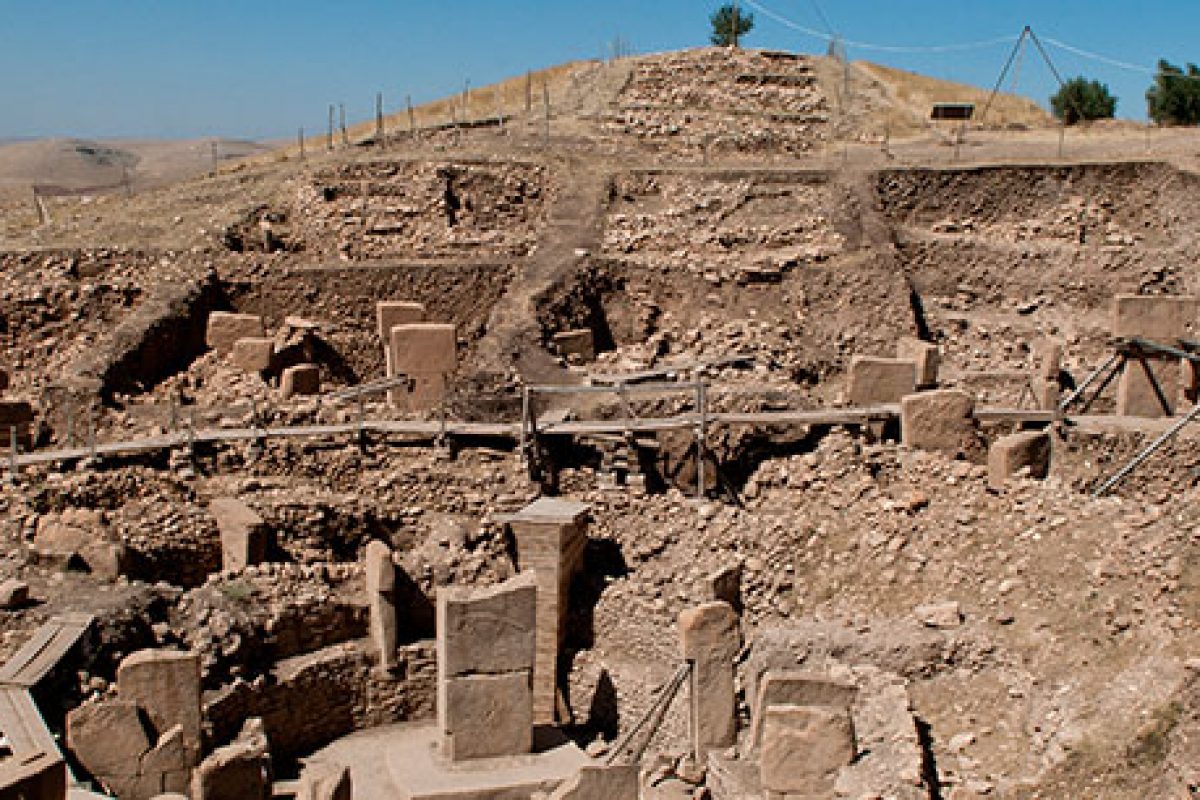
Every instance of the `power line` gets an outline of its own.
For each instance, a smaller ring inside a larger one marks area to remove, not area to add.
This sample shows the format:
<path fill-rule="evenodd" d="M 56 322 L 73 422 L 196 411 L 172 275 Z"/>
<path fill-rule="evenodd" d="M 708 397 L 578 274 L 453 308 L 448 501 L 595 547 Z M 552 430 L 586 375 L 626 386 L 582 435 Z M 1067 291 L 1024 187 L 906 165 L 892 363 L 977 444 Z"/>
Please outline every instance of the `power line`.
<path fill-rule="evenodd" d="M 771 10 L 756 0 L 742 0 L 748 5 L 754 8 L 765 16 L 782 25 L 814 38 L 829 42 L 838 39 L 846 46 L 864 50 L 897 53 L 928 53 L 951 52 L 981 49 L 1015 42 L 1018 37 L 1012 35 L 977 41 L 941 45 L 911 46 L 887 45 L 844 39 L 800 24 Z"/>

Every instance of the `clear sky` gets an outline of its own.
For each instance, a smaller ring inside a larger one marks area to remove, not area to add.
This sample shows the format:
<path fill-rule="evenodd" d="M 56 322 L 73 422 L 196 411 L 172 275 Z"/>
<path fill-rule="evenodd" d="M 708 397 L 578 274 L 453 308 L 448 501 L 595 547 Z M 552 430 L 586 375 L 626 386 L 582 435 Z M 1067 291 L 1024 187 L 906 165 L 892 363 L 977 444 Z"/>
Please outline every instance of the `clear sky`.
<path fill-rule="evenodd" d="M 475 86 L 567 60 L 598 57 L 618 36 L 637 54 L 705 44 L 709 31 L 707 17 L 719 0 L 430 0 L 426 3 L 384 0 L 0 0 L 0 138 L 33 136 L 282 138 L 294 136 L 296 129 L 322 130 L 328 103 L 345 103 L 351 121 L 371 117 L 376 91 L 383 91 L 388 111 L 401 107 L 406 93 L 425 101 L 461 89 L 466 79 Z M 746 46 L 824 53 L 826 43 L 769 17 L 762 8 L 813 31 L 833 30 L 855 43 L 903 47 L 952 45 L 1017 36 L 1026 23 L 1046 38 L 1151 71 L 1160 56 L 1179 63 L 1200 58 L 1200 2 L 1181 0 L 743 0 L 760 5 Z M 991 87 L 1013 46 L 1010 41 L 954 51 L 896 52 L 850 45 L 849 55 L 942 77 Z M 1150 76 L 1047 46 L 1065 76 L 1083 74 L 1106 82 L 1119 98 L 1118 115 L 1142 119 Z M 1048 70 L 1031 49 L 1022 64 L 1018 89 L 1044 103 L 1054 84 Z"/>

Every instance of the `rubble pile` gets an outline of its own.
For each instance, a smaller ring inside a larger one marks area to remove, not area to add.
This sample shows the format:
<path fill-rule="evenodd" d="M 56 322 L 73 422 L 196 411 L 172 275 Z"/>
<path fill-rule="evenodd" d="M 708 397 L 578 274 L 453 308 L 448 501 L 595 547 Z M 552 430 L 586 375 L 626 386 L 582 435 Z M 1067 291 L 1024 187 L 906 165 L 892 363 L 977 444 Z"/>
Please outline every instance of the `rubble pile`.
<path fill-rule="evenodd" d="M 384 162 L 342 166 L 319 174 L 298 189 L 292 213 L 292 228 L 302 227 L 306 252 L 325 258 L 336 256 L 351 261 L 393 257 L 462 259 L 520 257 L 528 254 L 536 239 L 550 196 L 547 170 L 540 165 L 515 163 L 476 163 Z"/>
<path fill-rule="evenodd" d="M 827 185 L 787 182 L 787 178 L 748 177 L 725 180 L 702 179 L 668 174 L 640 174 L 620 177 L 613 190 L 616 198 L 606 221 L 604 253 L 641 266 L 685 270 L 718 285 L 723 281 L 750 282 L 771 282 L 793 267 L 825 261 L 842 253 L 845 241 L 830 219 L 836 209 L 833 194 Z"/>
<path fill-rule="evenodd" d="M 639 58 L 629 81 L 618 100 L 618 106 L 601 127 L 609 135 L 634 137 L 644 145 L 680 152 L 702 152 L 711 155 L 798 155 L 812 150 L 828 138 L 829 105 L 809 59 L 789 54 L 712 48 Z"/>

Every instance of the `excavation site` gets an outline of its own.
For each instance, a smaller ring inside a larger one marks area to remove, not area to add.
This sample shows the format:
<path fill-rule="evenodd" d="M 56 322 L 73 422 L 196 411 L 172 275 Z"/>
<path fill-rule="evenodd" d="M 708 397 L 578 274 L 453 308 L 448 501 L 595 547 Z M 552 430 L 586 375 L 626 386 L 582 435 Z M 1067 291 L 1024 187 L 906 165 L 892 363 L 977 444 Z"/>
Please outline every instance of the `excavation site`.
<path fill-rule="evenodd" d="M 940 800 L 1200 797 L 1200 446 L 1200 219 L 1200 148 L 1192 130 L 1060 127 L 1031 101 L 1002 93 L 983 124 L 943 125 L 900 89 L 901 73 L 786 52 L 716 47 L 576 63 L 465 92 L 445 115 L 404 113 L 226 162 L 202 175 L 127 191 L 0 196 L 0 799 L 295 800 Z"/>

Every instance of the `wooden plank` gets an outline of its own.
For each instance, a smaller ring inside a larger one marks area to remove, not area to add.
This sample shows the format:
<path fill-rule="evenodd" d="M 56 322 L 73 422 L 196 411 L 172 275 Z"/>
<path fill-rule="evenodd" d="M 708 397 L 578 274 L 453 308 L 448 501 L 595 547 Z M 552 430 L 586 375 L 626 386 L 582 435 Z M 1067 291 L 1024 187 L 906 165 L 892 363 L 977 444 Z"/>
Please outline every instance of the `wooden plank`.
<path fill-rule="evenodd" d="M 0 689 L 0 732 L 7 741 L 11 756 L 0 758 L 0 797 L 24 797 L 23 792 L 36 787 L 38 792 L 65 790 L 66 776 L 65 761 L 30 694 L 24 689 L 9 687 Z M 15 796 L 8 793 L 15 788 L 18 792 Z M 32 796 L 55 796 L 36 793 Z"/>
<path fill-rule="evenodd" d="M 59 663 L 90 627 L 95 617 L 89 614 L 71 614 L 46 622 L 31 638 L 0 670 L 0 685 L 32 688 Z"/>
<path fill-rule="evenodd" d="M 0 732 L 7 738 L 10 748 L 16 756 L 50 750 L 58 752 L 54 740 L 32 698 L 27 690 L 15 687 L 0 688 Z"/>

